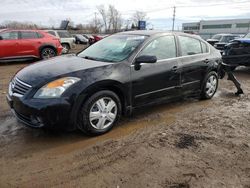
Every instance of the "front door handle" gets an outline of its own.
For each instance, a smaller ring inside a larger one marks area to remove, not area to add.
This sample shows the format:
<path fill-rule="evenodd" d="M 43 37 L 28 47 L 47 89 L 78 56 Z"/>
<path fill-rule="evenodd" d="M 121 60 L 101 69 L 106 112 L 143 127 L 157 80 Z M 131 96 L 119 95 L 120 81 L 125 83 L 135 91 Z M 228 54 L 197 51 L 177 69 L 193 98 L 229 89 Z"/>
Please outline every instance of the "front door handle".
<path fill-rule="evenodd" d="M 209 59 L 205 59 L 203 62 L 207 64 L 211 61 Z"/>
<path fill-rule="evenodd" d="M 176 72 L 178 70 L 178 66 L 173 66 L 171 70 L 171 71 Z"/>

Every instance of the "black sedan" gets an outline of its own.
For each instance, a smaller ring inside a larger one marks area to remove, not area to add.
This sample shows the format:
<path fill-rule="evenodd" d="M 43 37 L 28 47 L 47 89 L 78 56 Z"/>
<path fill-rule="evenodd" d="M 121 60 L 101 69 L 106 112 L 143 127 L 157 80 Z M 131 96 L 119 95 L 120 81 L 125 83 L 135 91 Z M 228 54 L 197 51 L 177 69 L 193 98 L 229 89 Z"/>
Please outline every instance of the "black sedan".
<path fill-rule="evenodd" d="M 46 60 L 26 67 L 21 70 L 15 75 L 10 83 L 7 98 L 9 104 L 17 119 L 26 124 L 32 127 L 65 128 L 70 129 L 79 129 L 89 134 L 96 135 L 104 133 L 110 130 L 122 115 L 131 114 L 133 110 L 148 105 L 165 101 L 170 101 L 176 98 L 189 95 L 196 95 L 204 99 L 209 99 L 213 97 L 217 89 L 218 83 L 218 67 L 221 62 L 221 56 L 219 52 L 202 39 L 195 36 L 182 33 L 172 33 L 152 31 L 134 31 L 130 32 L 125 32 L 112 35 L 91 46 L 77 55 L 67 55 Z"/>

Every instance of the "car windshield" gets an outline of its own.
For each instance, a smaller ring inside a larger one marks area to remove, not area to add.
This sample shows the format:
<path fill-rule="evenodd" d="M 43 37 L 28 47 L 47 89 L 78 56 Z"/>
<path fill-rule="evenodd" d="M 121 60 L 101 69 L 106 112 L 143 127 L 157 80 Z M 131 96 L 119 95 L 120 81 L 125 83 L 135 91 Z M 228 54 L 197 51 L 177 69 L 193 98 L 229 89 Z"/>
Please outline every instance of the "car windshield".
<path fill-rule="evenodd" d="M 245 35 L 244 38 L 250 38 L 250 33 L 249 33 Z"/>
<path fill-rule="evenodd" d="M 94 44 L 82 52 L 77 55 L 79 56 L 87 59 L 98 60 L 96 61 L 115 62 L 119 62 L 124 60 L 128 58 L 133 52 L 147 37 L 142 35 L 114 35 L 109 37 L 105 38 L 98 42 Z"/>
<path fill-rule="evenodd" d="M 236 38 L 236 36 L 223 36 L 220 41 L 221 42 L 227 43 Z"/>
<path fill-rule="evenodd" d="M 212 39 L 219 40 L 222 38 L 222 35 L 214 35 L 212 38 Z"/>

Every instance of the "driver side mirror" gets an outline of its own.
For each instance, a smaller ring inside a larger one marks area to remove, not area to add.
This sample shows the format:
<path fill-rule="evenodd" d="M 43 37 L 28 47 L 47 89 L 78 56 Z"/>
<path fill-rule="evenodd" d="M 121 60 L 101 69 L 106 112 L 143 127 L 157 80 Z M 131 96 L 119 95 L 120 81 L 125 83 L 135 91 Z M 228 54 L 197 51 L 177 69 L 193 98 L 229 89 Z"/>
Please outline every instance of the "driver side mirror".
<path fill-rule="evenodd" d="M 135 64 L 134 62 L 135 68 L 135 70 L 140 70 L 141 66 L 141 63 L 155 63 L 157 62 L 157 58 L 156 56 L 142 55 L 144 56 L 140 56 L 135 59 Z"/>
<path fill-rule="evenodd" d="M 3 38 L 4 37 L 0 36 L 0 40 L 3 40 Z"/>

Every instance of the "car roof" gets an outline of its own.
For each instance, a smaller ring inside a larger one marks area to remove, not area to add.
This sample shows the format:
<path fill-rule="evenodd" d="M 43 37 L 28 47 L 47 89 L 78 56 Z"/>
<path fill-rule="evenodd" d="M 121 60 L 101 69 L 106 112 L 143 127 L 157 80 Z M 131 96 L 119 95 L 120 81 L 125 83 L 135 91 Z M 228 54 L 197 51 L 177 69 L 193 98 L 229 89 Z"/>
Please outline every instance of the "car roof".
<path fill-rule="evenodd" d="M 0 32 L 5 31 L 28 31 L 37 32 L 42 31 L 44 30 L 34 29 L 2 29 L 4 30 L 0 30 Z"/>
<path fill-rule="evenodd" d="M 59 32 L 57 31 L 65 32 L 69 32 L 66 30 L 55 30 L 52 29 L 48 30 L 44 30 L 47 31 L 54 31 Z"/>
<path fill-rule="evenodd" d="M 214 35 L 227 36 L 238 36 L 238 34 L 216 34 Z"/>
<path fill-rule="evenodd" d="M 154 30 L 138 30 L 134 31 L 127 31 L 118 33 L 116 34 L 120 34 L 121 36 L 121 34 L 136 35 L 140 35 L 151 36 L 163 34 L 172 34 L 181 35 L 179 34 L 186 36 L 193 37 L 199 39 L 200 39 L 202 38 L 198 35 L 192 34 L 188 34 L 183 32 L 179 32 L 173 31 L 175 32 L 170 31 Z"/>

